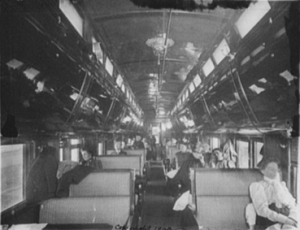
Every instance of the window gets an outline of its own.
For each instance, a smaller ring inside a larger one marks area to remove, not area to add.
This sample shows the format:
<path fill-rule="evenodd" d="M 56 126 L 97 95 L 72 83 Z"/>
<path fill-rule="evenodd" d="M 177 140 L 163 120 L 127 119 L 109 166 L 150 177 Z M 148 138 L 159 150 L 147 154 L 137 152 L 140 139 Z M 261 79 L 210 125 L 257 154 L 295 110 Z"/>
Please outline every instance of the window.
<path fill-rule="evenodd" d="M 189 86 L 190 93 L 193 93 L 195 89 L 194 83 L 192 81 Z"/>
<path fill-rule="evenodd" d="M 78 148 L 75 148 L 71 149 L 71 161 L 79 162 L 79 149 Z"/>
<path fill-rule="evenodd" d="M 189 91 L 187 90 L 186 89 L 185 96 L 185 100 L 188 99 L 189 95 Z"/>
<path fill-rule="evenodd" d="M 202 69 L 206 77 L 214 70 L 214 65 L 211 59 L 210 57 L 204 65 Z"/>
<path fill-rule="evenodd" d="M 69 0 L 60 0 L 59 3 L 59 7 L 62 12 L 63 12 L 70 22 L 81 36 L 83 35 L 83 21 L 76 9 Z"/>
<path fill-rule="evenodd" d="M 268 1 L 263 0 L 259 0 L 250 4 L 248 8 L 244 11 L 235 24 L 239 33 L 242 38 L 246 36 L 252 29 L 268 12 L 271 8 L 271 7 Z"/>
<path fill-rule="evenodd" d="M 119 87 L 121 87 L 121 86 L 123 83 L 123 79 L 120 74 L 117 76 L 116 82 Z"/>
<path fill-rule="evenodd" d="M 70 141 L 71 145 L 76 145 L 80 144 L 80 140 L 78 139 L 71 139 Z"/>
<path fill-rule="evenodd" d="M 249 168 L 249 142 L 247 141 L 238 140 L 237 143 L 238 156 L 239 156 L 238 162 L 239 168 Z"/>
<path fill-rule="evenodd" d="M 109 59 L 109 58 L 106 59 L 105 68 L 110 75 L 111 76 L 113 76 L 113 65 Z"/>
<path fill-rule="evenodd" d="M 195 85 L 195 87 L 198 87 L 201 83 L 202 81 L 199 75 L 197 74 L 194 79 L 193 81 Z"/>
<path fill-rule="evenodd" d="M 213 149 L 221 147 L 219 145 L 219 139 L 215 137 L 212 137 L 211 141 L 212 145 L 212 149 Z"/>
<path fill-rule="evenodd" d="M 98 142 L 98 155 L 104 155 L 104 142 L 100 142 L 99 144 Z"/>
<path fill-rule="evenodd" d="M 257 164 L 262 160 L 263 156 L 261 153 L 262 147 L 263 147 L 263 143 L 261 142 L 259 142 L 255 141 L 254 144 L 254 152 L 255 160 L 254 158 L 255 165 L 253 166 L 257 167 Z"/>
<path fill-rule="evenodd" d="M 22 144 L 15 145 L 7 145 L 1 146 L 1 205 L 1 212 L 8 209 L 21 202 L 24 201 L 24 195 L 23 186 L 24 180 L 23 173 L 24 175 L 23 166 L 24 162 L 23 153 L 24 149 Z"/>
<path fill-rule="evenodd" d="M 122 92 L 125 93 L 126 93 L 125 85 L 123 84 L 122 83 L 121 88 Z"/>
<path fill-rule="evenodd" d="M 225 39 L 224 38 L 215 50 L 213 54 L 214 59 L 216 63 L 217 64 L 218 64 L 229 54 L 230 50 L 230 49 Z"/>

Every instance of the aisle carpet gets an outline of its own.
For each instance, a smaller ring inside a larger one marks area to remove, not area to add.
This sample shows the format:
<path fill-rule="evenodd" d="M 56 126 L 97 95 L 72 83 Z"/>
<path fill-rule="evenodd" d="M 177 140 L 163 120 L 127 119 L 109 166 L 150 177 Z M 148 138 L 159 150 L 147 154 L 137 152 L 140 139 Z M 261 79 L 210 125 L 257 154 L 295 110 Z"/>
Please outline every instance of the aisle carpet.
<path fill-rule="evenodd" d="M 177 224 L 176 212 L 172 210 L 174 202 L 174 198 L 170 196 L 167 190 L 166 186 L 166 182 L 163 170 L 161 161 L 153 162 L 151 164 L 151 168 L 150 179 L 147 184 L 145 197 L 142 214 L 142 218 L 140 227 L 146 226 L 147 230 L 150 230 L 149 226 L 151 226 L 151 230 L 158 230 L 171 229 L 173 230 L 178 229 Z"/>

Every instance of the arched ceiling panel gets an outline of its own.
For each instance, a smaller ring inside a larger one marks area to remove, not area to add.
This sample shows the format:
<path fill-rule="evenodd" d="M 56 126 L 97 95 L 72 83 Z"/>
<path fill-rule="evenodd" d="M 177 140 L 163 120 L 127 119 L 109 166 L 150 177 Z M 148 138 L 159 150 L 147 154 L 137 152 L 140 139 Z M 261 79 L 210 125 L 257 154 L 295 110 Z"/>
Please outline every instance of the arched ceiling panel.
<path fill-rule="evenodd" d="M 224 27 L 233 13 L 231 9 L 218 8 L 212 11 L 200 12 L 173 11 L 167 10 L 156 10 L 138 7 L 134 5 L 131 1 L 123 0 L 104 0 L 98 1 L 94 0 L 84 1 L 85 8 L 88 12 L 99 35 L 102 39 L 108 51 L 128 81 L 133 92 L 139 100 L 141 107 L 147 116 L 147 111 L 161 107 L 167 112 L 173 108 L 179 95 L 186 83 L 187 75 L 197 63 L 198 59 L 205 49 L 209 47 L 211 43 Z M 166 41 L 170 46 L 158 56 L 156 51 L 149 43 L 154 43 L 159 47 L 164 45 L 166 39 L 171 39 Z"/>

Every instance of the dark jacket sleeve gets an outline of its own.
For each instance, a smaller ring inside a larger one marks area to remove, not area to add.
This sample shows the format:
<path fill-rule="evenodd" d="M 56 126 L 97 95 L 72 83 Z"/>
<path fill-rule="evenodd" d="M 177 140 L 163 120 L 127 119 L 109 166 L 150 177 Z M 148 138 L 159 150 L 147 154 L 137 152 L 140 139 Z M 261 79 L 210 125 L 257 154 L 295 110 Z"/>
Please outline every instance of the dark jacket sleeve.
<path fill-rule="evenodd" d="M 47 182 L 48 189 L 48 193 L 49 197 L 54 197 L 57 189 L 57 178 L 56 176 L 58 168 L 58 164 L 56 160 L 53 156 L 49 156 L 44 165 L 44 170 Z"/>
<path fill-rule="evenodd" d="M 71 184 L 77 184 L 81 181 L 89 174 L 95 169 L 91 167 L 81 166 L 83 165 L 77 165 L 71 170 L 64 174 L 63 175 L 58 181 L 58 185 L 57 194 L 56 192 L 57 197 L 68 197 L 69 195 L 69 188 Z"/>

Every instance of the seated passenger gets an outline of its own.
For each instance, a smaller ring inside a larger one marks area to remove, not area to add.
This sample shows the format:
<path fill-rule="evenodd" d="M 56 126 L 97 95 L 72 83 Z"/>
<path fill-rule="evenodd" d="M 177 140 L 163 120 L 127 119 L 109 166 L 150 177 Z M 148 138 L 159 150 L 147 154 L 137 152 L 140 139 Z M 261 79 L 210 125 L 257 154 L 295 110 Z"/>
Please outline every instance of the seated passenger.
<path fill-rule="evenodd" d="M 185 143 L 181 143 L 180 146 L 180 151 L 175 154 L 176 156 L 178 167 L 182 167 L 181 166 L 183 163 L 184 162 L 188 159 L 190 159 L 191 153 L 187 151 L 187 145 Z"/>
<path fill-rule="evenodd" d="M 115 151 L 111 153 L 113 154 L 110 155 L 127 155 L 127 152 L 123 151 L 122 145 L 123 145 L 121 140 L 116 140 L 114 146 Z"/>
<path fill-rule="evenodd" d="M 127 149 L 134 149 L 134 146 L 136 141 L 134 136 L 132 136 L 132 137 L 128 139 L 128 142 L 126 146 Z"/>
<path fill-rule="evenodd" d="M 135 142 L 133 144 L 133 148 L 136 149 L 144 149 L 144 143 L 143 143 L 140 135 L 137 135 L 135 139 Z"/>
<path fill-rule="evenodd" d="M 215 154 L 216 153 L 211 152 L 213 153 L 207 153 L 205 156 L 208 162 L 209 162 L 208 165 L 209 168 L 216 168 L 217 162 L 218 162 L 217 157 Z"/>
<path fill-rule="evenodd" d="M 82 160 L 79 165 L 75 166 L 75 167 L 64 174 L 62 176 L 58 181 L 58 186 L 56 194 L 57 197 L 68 197 L 69 195 L 69 188 L 71 184 L 77 184 L 81 181 L 89 174 L 93 171 L 102 168 L 102 165 L 100 161 L 95 159 L 93 155 L 92 151 L 86 149 L 82 149 L 81 153 L 82 155 Z"/>
<path fill-rule="evenodd" d="M 229 161 L 228 163 L 231 164 L 232 167 L 235 167 L 236 162 L 237 164 L 238 159 L 238 155 L 235 150 L 233 145 L 230 139 L 227 139 L 223 146 L 223 152 L 226 157 Z"/>
<path fill-rule="evenodd" d="M 102 169 L 102 166 L 101 161 L 98 160 L 98 161 L 94 158 L 93 153 L 91 150 L 86 149 L 82 149 L 81 151 L 82 157 L 82 161 L 80 162 L 80 166 L 81 165 L 89 167 L 96 169 Z"/>
<path fill-rule="evenodd" d="M 205 143 L 202 143 L 201 146 L 203 148 L 203 152 L 206 153 L 211 152 L 211 148 L 210 148 L 209 144 Z"/>
<path fill-rule="evenodd" d="M 170 185 L 172 185 L 172 181 L 176 185 L 180 184 L 180 186 L 177 190 L 180 193 L 176 194 L 178 198 L 175 203 L 173 209 L 173 210 L 177 212 L 178 227 L 183 228 L 181 229 L 198 230 L 199 228 L 198 223 L 194 217 L 193 212 L 196 208 L 194 204 L 193 203 L 191 193 L 191 175 L 192 157 L 190 154 L 190 158 L 182 164 L 182 165 L 176 174 L 173 178 L 170 183 Z M 176 190 L 173 186 L 173 191 Z"/>
<path fill-rule="evenodd" d="M 218 168 L 227 168 L 227 162 L 225 158 L 224 160 L 224 155 L 222 151 L 218 148 L 217 148 L 213 150 L 213 154 L 215 155 L 217 160 L 216 165 L 215 167 Z"/>
<path fill-rule="evenodd" d="M 55 194 L 57 187 L 57 181 L 56 174 L 58 167 L 58 161 L 55 156 L 56 152 L 55 148 L 45 145 L 40 148 L 40 152 L 38 156 L 34 160 L 29 172 L 27 179 L 26 186 L 26 199 L 28 203 L 36 203 L 55 196 Z"/>
<path fill-rule="evenodd" d="M 192 166 L 192 157 L 193 156 L 189 155 L 189 158 L 183 163 L 179 169 L 171 170 L 171 171 L 167 173 L 167 187 L 172 196 L 176 196 L 180 195 L 179 192 L 179 188 L 178 184 L 183 185 L 186 187 L 190 187 L 189 171 L 191 166 Z"/>
<path fill-rule="evenodd" d="M 213 150 L 213 154 L 215 154 L 217 158 L 216 168 L 235 168 L 235 166 L 234 162 L 229 159 L 228 160 L 228 156 L 222 152 L 219 148 L 217 148 Z"/>
<path fill-rule="evenodd" d="M 297 221 L 298 213 L 297 206 L 295 200 L 289 192 L 284 182 L 281 182 L 279 178 L 279 161 L 273 158 L 269 158 L 264 161 L 261 166 L 262 173 L 264 174 L 264 179 L 259 182 L 255 182 L 250 185 L 250 195 L 253 202 L 246 207 L 246 220 L 249 225 L 250 229 L 254 229 L 254 225 L 262 225 L 269 230 L 284 229 L 282 230 L 292 229 L 296 230 L 298 225 Z"/>
<path fill-rule="evenodd" d="M 196 146 L 191 145 L 192 150 L 192 154 L 194 158 L 193 162 L 193 166 L 197 168 L 204 168 L 206 164 L 204 158 L 204 148 L 202 146 L 201 142 L 197 142 L 196 145 Z"/>

